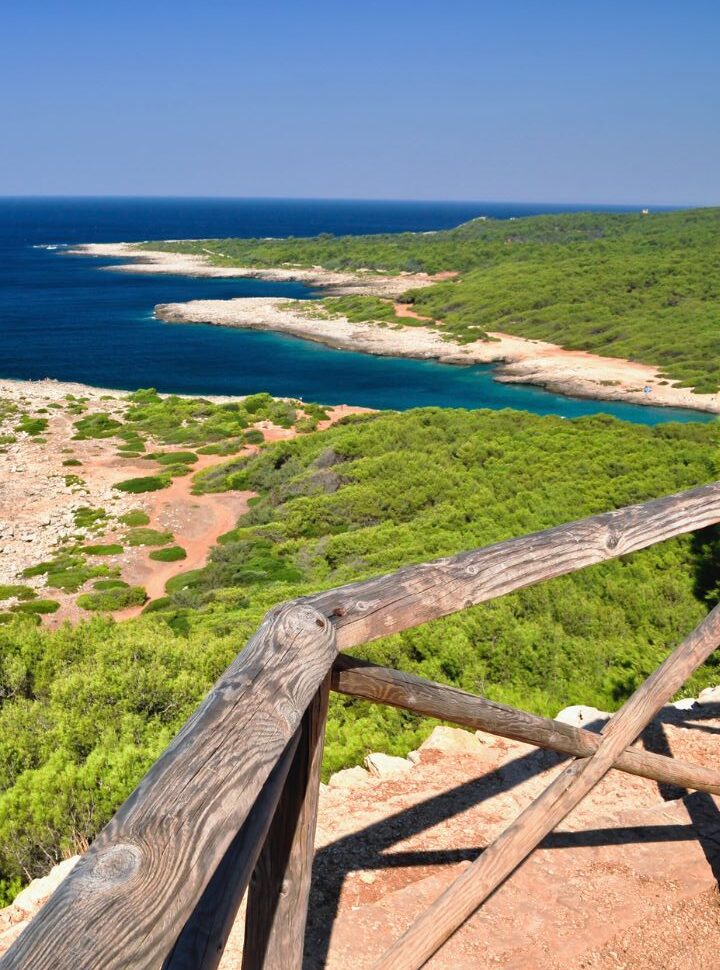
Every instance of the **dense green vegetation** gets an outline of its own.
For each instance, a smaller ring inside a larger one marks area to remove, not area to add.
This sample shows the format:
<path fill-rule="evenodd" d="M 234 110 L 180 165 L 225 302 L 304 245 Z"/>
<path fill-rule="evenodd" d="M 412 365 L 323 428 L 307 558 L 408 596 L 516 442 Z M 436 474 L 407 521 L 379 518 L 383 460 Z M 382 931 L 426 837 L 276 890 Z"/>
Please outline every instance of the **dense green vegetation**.
<path fill-rule="evenodd" d="M 500 221 L 478 219 L 450 231 L 414 234 L 274 239 L 235 239 L 150 243 L 148 248 L 208 254 L 216 264 L 258 266 L 323 266 L 330 269 L 368 269 L 382 273 L 456 271 L 461 275 L 405 295 L 419 313 L 439 321 L 446 335 L 464 342 L 481 338 L 489 330 L 554 341 L 562 346 L 660 364 L 670 379 L 699 392 L 715 392 L 720 384 L 720 330 L 718 326 L 720 289 L 720 209 L 706 209 L 647 214 L 578 213 Z M 389 320 L 390 307 L 381 312 L 376 297 L 351 297 L 347 306 L 352 319 Z M 339 304 L 328 301 L 328 308 L 337 310 Z"/>
<path fill-rule="evenodd" d="M 600 417 L 569 421 L 512 412 L 423 411 L 355 417 L 327 431 L 277 443 L 197 477 L 200 489 L 249 488 L 259 492 L 247 516 L 216 546 L 209 566 L 171 579 L 165 598 L 136 620 L 119 624 L 102 617 L 51 633 L 35 626 L 36 617 L 11 615 L 0 626 L 0 878 L 8 895 L 19 881 L 46 871 L 50 861 L 84 846 L 152 763 L 271 605 L 295 596 L 516 535 L 714 479 L 720 475 L 719 424 L 640 426 Z M 720 591 L 720 530 L 708 530 L 516 594 L 361 648 L 362 655 L 546 714 L 574 701 L 615 708 L 705 613 Z M 326 771 L 357 762 L 370 750 L 406 752 L 427 734 L 429 723 L 409 714 L 334 696 L 328 728 Z M 105 611 L 143 603 L 144 590 L 116 585 L 111 578 L 80 598 L 85 609 Z M 689 694 L 720 678 L 713 660 L 688 685 Z M 79 570 L 78 563 L 70 556 L 40 566 L 48 573 Z"/>

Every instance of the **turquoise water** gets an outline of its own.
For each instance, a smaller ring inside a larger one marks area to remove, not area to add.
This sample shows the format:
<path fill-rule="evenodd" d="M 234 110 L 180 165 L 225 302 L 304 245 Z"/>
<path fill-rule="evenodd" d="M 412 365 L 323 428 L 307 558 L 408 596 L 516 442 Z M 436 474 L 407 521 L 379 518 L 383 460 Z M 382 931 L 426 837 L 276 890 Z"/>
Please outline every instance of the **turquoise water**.
<path fill-rule="evenodd" d="M 113 261 L 65 255 L 61 246 L 79 242 L 223 236 L 306 235 L 324 231 L 342 233 L 442 229 L 479 215 L 507 218 L 544 211 L 566 211 L 569 207 L 498 206 L 481 203 L 379 203 L 252 200 L 7 199 L 0 202 L 0 377 L 31 379 L 49 377 L 123 389 L 153 386 L 162 391 L 198 394 L 242 394 L 262 391 L 316 401 L 398 409 L 429 405 L 520 409 L 572 418 L 601 412 L 638 423 L 711 420 L 701 413 L 569 398 L 526 385 L 503 385 L 492 380 L 492 366 L 461 368 L 434 362 L 380 357 L 334 350 L 290 337 L 200 325 L 165 324 L 152 318 L 155 303 L 240 296 L 279 296 L 312 298 L 314 294 L 300 284 L 275 284 L 257 280 L 221 280 L 112 272 Z"/>

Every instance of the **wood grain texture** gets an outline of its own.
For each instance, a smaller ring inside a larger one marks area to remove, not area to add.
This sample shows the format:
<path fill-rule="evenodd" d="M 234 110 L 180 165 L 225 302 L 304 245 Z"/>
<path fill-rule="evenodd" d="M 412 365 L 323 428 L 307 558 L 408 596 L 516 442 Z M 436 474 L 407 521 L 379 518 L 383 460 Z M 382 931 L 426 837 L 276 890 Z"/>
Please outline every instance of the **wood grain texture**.
<path fill-rule="evenodd" d="M 592 756 L 574 761 L 551 784 L 439 898 L 401 937 L 384 955 L 376 965 L 376 970 L 418 970 L 463 923 L 592 789 L 611 767 L 623 750 L 632 743 L 668 700 L 720 644 L 720 606 L 714 609 L 703 622 L 640 687 L 603 729 L 601 744 Z"/>
<path fill-rule="evenodd" d="M 40 913 L 7 952 L 0 964 L 4 970 L 88 970 L 126 968 L 141 970 L 159 967 L 246 817 L 332 663 L 336 650 L 333 627 L 311 607 L 293 604 L 271 611 L 252 640 L 220 680 Z"/>
<path fill-rule="evenodd" d="M 320 777 L 328 704 L 330 678 L 328 674 L 303 718 L 300 743 L 279 805 L 253 875 L 249 893 L 246 918 L 242 970 L 301 970 L 302 966 L 318 806 Z"/>
<path fill-rule="evenodd" d="M 407 629 L 545 580 L 576 571 L 584 567 L 617 557 L 720 521 L 720 481 L 696 489 L 596 516 L 430 563 L 407 567 L 391 574 L 317 594 L 305 600 L 331 619 L 336 628 L 339 648 L 346 649 L 386 635 Z"/>
<path fill-rule="evenodd" d="M 600 746 L 601 738 L 598 734 L 555 720 L 534 715 L 448 686 L 425 680 L 414 675 L 379 666 L 341 654 L 334 663 L 332 675 L 332 689 L 346 694 L 389 705 L 527 743 L 577 757 L 591 756 Z M 616 760 L 613 767 L 628 773 L 686 788 L 720 794 L 720 771 L 690 764 L 681 760 L 628 747 Z"/>
<path fill-rule="evenodd" d="M 301 728 L 297 730 L 270 774 L 247 818 L 216 870 L 171 951 L 163 963 L 162 970 L 215 970 L 219 964 L 238 911 L 264 843 L 299 745 Z"/>

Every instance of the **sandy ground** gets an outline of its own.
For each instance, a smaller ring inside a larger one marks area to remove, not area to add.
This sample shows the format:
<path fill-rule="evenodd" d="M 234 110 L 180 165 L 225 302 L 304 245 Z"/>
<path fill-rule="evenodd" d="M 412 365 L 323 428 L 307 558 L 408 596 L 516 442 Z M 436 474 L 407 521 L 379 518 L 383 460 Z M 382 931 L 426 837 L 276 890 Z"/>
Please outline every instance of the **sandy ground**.
<path fill-rule="evenodd" d="M 495 966 L 512 970 L 719 970 L 717 939 L 720 919 L 717 877 L 719 861 L 720 799 L 708 795 L 671 790 L 645 779 L 610 770 L 592 792 L 428 962 L 427 970 L 476 970 Z M 360 765 L 337 773 L 321 786 L 303 967 L 307 970 L 371 970 L 382 953 L 543 790 L 567 762 L 524 743 L 446 727 L 436 727 L 418 749 L 404 758 L 373 753 Z M 720 689 L 705 690 L 698 699 L 665 706 L 637 746 L 709 767 L 718 763 L 720 736 Z M 29 885 L 10 907 L 0 911 L 0 955 L 5 952 L 78 859 L 76 855 Z M 220 961 L 220 970 L 241 970 L 245 913 L 242 905 Z M 569 708 L 557 715 L 567 723 L 601 726 L 608 716 L 592 708 Z"/>
<path fill-rule="evenodd" d="M 228 461 L 230 456 L 200 456 L 190 475 L 174 478 L 167 489 L 132 496 L 114 489 L 115 483 L 133 477 L 157 474 L 158 466 L 152 460 L 119 458 L 117 438 L 73 441 L 74 424 L 78 416 L 49 406 L 65 402 L 66 393 L 88 399 L 89 413 L 103 412 L 121 418 L 125 409 L 122 393 L 62 382 L 50 381 L 0 381 L 0 397 L 18 402 L 24 412 L 46 418 L 49 424 L 40 441 L 23 433 L 15 434 L 17 440 L 0 450 L 0 584 L 15 584 L 24 569 L 53 558 L 60 544 L 75 536 L 81 543 L 104 544 L 122 541 L 127 529 L 116 518 L 133 509 L 142 509 L 150 518 L 149 527 L 174 533 L 173 543 L 185 549 L 187 558 L 168 564 L 149 559 L 151 547 L 125 547 L 120 555 L 87 558 L 90 564 L 117 567 L 123 581 L 145 587 L 150 600 L 164 596 L 166 582 L 175 575 L 204 566 L 217 537 L 234 528 L 253 492 L 238 492 L 193 496 L 191 483 L 196 472 Z M 60 601 L 59 612 L 43 617 L 46 624 L 54 628 L 66 620 L 76 621 L 89 615 L 76 605 L 77 594 L 45 588 L 43 575 L 20 581 L 35 588 L 41 596 Z M 104 509 L 111 518 L 101 533 L 77 527 L 73 515 L 83 507 Z M 295 430 L 276 427 L 265 421 L 256 424 L 267 442 L 295 436 Z M 326 427 L 348 414 L 367 410 L 343 405 L 328 409 L 329 418 L 319 426 Z M 117 612 L 115 618 L 124 619 L 141 613 L 141 606 Z M 18 418 L 12 416 L 0 430 L 0 434 L 13 430 Z M 246 446 L 239 454 L 255 452 L 258 446 Z M 64 466 L 67 459 L 79 461 L 80 465 Z M 174 450 L 157 442 L 158 450 Z M 80 593 L 92 588 L 91 580 Z"/>
<path fill-rule="evenodd" d="M 567 350 L 557 345 L 496 332 L 489 334 L 494 340 L 462 345 L 443 338 L 439 330 L 428 327 L 383 327 L 372 324 L 351 323 L 345 318 L 323 319 L 311 317 L 304 302 L 272 298 L 249 298 L 245 299 L 191 301 L 187 303 L 158 305 L 155 316 L 168 322 L 191 322 L 280 332 L 322 343 L 331 347 L 379 355 L 433 359 L 452 364 L 499 364 L 494 379 L 507 383 L 527 383 L 572 396 L 656 406 L 686 408 L 720 414 L 720 394 L 695 394 L 689 389 L 672 386 L 663 379 L 657 367 L 628 360 Z M 318 267 L 263 269 L 213 266 L 202 256 L 136 250 L 132 243 L 87 244 L 70 251 L 81 254 L 130 259 L 128 263 L 112 268 L 132 272 L 166 273 L 224 277 L 252 277 L 278 281 L 300 280 L 331 293 L 354 293 L 396 298 L 409 289 L 432 284 L 435 280 L 450 278 L 458 274 L 401 274 L 390 278 L 368 273 L 335 273 Z M 401 318 L 426 319 L 399 303 L 395 310 Z"/>

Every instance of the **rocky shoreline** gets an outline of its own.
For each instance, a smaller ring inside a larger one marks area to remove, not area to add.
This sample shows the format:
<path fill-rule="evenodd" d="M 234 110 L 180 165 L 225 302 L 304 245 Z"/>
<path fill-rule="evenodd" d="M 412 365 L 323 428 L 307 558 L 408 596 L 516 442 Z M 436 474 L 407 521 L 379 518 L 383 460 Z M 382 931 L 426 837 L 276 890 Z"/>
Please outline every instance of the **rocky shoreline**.
<path fill-rule="evenodd" d="M 323 344 L 333 348 L 371 354 L 436 360 L 453 365 L 498 364 L 494 377 L 498 382 L 530 384 L 570 396 L 651 406 L 678 408 L 720 414 L 720 394 L 694 394 L 691 389 L 674 386 L 664 378 L 658 367 L 628 360 L 566 349 L 556 344 L 499 333 L 490 333 L 491 339 L 462 344 L 444 338 L 440 329 L 419 325 L 384 326 L 372 323 L 352 323 L 344 317 L 313 316 L 307 301 L 272 298 L 239 298 L 228 300 L 197 300 L 184 303 L 161 304 L 155 307 L 156 318 L 173 323 L 198 323 L 248 329 L 273 331 Z M 129 259 L 128 263 L 111 268 L 128 272 L 173 273 L 214 277 L 251 277 L 279 281 L 301 281 L 332 294 L 350 293 L 396 298 L 409 289 L 433 284 L 433 279 L 425 274 L 402 274 L 393 278 L 366 273 L 335 273 L 319 267 L 263 269 L 215 266 L 202 256 L 141 250 L 131 243 L 79 245 L 71 253 Z"/>

